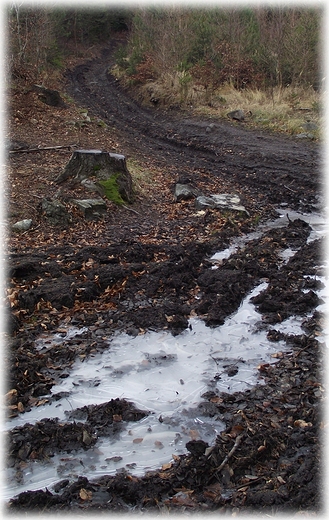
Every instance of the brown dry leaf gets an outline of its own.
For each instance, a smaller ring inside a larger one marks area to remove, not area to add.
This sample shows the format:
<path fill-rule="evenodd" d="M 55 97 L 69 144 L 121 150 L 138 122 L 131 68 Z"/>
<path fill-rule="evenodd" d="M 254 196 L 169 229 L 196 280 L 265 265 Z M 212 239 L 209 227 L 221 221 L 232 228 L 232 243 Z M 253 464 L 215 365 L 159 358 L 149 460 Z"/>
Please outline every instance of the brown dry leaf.
<path fill-rule="evenodd" d="M 217 482 L 205 488 L 205 490 L 204 495 L 208 494 L 208 498 L 212 499 L 213 500 L 216 498 L 220 497 L 222 487 L 220 483 Z"/>
<path fill-rule="evenodd" d="M 303 420 L 295 420 L 294 422 L 294 426 L 297 427 L 303 428 L 307 427 L 311 427 L 312 425 L 312 423 L 310 422 L 306 422 Z"/>
<path fill-rule="evenodd" d="M 11 400 L 17 397 L 17 389 L 12 389 L 5 394 L 5 399 L 9 402 L 13 401 Z"/>
<path fill-rule="evenodd" d="M 240 424 L 237 424 L 233 426 L 229 434 L 229 435 L 231 438 L 235 438 L 239 435 L 244 431 L 244 427 Z"/>
<path fill-rule="evenodd" d="M 261 372 L 265 372 L 265 374 L 270 367 L 270 364 L 266 363 L 265 363 L 263 364 L 258 365 L 257 369 Z"/>
<path fill-rule="evenodd" d="M 131 481 L 136 483 L 137 481 L 138 483 L 138 478 L 131 475 L 127 475 L 127 479 Z"/>
<path fill-rule="evenodd" d="M 82 441 L 83 443 L 89 446 L 91 444 L 92 440 L 91 436 L 89 434 L 86 430 L 83 429 L 83 430 L 82 434 L 83 432 Z"/>
<path fill-rule="evenodd" d="M 7 289 L 7 297 L 10 303 L 11 308 L 12 307 L 15 307 L 18 303 L 18 291 L 14 289 Z"/>
<path fill-rule="evenodd" d="M 122 416 L 117 414 L 114 414 L 113 417 L 113 421 L 116 422 L 121 422 L 122 420 Z"/>
<path fill-rule="evenodd" d="M 172 472 L 159 471 L 158 475 L 159 477 L 159 478 L 163 479 L 167 479 L 171 478 L 172 474 Z"/>
<path fill-rule="evenodd" d="M 170 462 L 171 463 L 166 463 L 162 465 L 162 470 L 165 471 L 171 468 L 172 467 L 172 463 Z"/>
<path fill-rule="evenodd" d="M 49 400 L 45 398 L 46 399 L 42 399 L 38 401 L 37 402 L 35 405 L 35 406 L 39 407 L 37 406 L 41 406 L 47 403 Z"/>
<path fill-rule="evenodd" d="M 24 404 L 23 406 L 22 402 L 19 402 L 17 406 L 18 412 L 22 413 L 23 411 L 24 413 Z"/>
<path fill-rule="evenodd" d="M 189 434 L 192 440 L 198 440 L 200 437 L 199 432 L 197 430 L 191 429 L 189 432 Z"/>
<path fill-rule="evenodd" d="M 79 494 L 80 498 L 85 501 L 87 500 L 91 500 L 92 496 L 92 492 L 87 490 L 83 488 L 81 488 Z"/>
<path fill-rule="evenodd" d="M 157 439 L 154 443 L 156 447 L 160 449 L 164 448 L 164 446 L 162 442 L 161 441 L 157 441 Z"/>
<path fill-rule="evenodd" d="M 216 397 L 212 397 L 210 400 L 210 402 L 219 404 L 223 402 L 223 399 L 218 396 L 214 396 Z"/>
<path fill-rule="evenodd" d="M 93 266 L 95 262 L 92 258 L 89 258 L 88 261 L 84 262 L 83 263 L 83 267 L 85 268 L 89 268 L 93 267 Z"/>
<path fill-rule="evenodd" d="M 136 444 L 138 444 L 142 442 L 143 440 L 143 438 L 135 438 L 134 440 L 133 438 L 133 443 Z"/>
<path fill-rule="evenodd" d="M 180 506 L 185 506 L 194 507 L 197 505 L 195 501 L 189 497 L 190 493 L 182 492 L 180 492 L 173 496 L 171 500 L 164 502 L 167 503 L 172 504 Z"/>

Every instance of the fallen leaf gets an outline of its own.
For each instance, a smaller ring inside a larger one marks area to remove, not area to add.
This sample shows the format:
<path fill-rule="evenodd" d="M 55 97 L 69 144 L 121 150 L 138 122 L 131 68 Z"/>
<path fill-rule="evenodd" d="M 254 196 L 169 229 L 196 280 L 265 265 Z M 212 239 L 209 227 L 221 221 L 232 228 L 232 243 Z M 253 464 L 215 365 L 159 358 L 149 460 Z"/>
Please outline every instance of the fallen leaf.
<path fill-rule="evenodd" d="M 143 440 L 143 438 L 135 438 L 134 440 L 133 438 L 133 443 L 136 444 L 138 444 L 142 442 Z"/>
<path fill-rule="evenodd" d="M 266 363 L 265 363 L 263 364 L 258 365 L 257 369 L 261 372 L 265 372 L 265 374 L 270 367 L 270 364 Z"/>
<path fill-rule="evenodd" d="M 244 431 L 244 427 L 240 424 L 235 424 L 231 429 L 229 433 L 229 435 L 231 438 L 235 438 L 239 435 Z"/>
<path fill-rule="evenodd" d="M 307 427 L 311 427 L 312 425 L 312 423 L 310 422 L 306 422 L 303 420 L 295 420 L 294 422 L 294 426 L 297 427 L 303 428 Z"/>
<path fill-rule="evenodd" d="M 213 397 L 210 400 L 210 402 L 219 404 L 223 402 L 223 399 L 221 397 L 217 396 Z"/>
<path fill-rule="evenodd" d="M 190 498 L 189 493 L 183 492 L 179 492 L 170 499 L 169 500 L 165 500 L 164 503 L 173 505 L 184 506 L 194 507 L 196 506 L 196 502 Z"/>
<path fill-rule="evenodd" d="M 82 442 L 87 445 L 90 445 L 92 441 L 91 437 L 90 436 L 86 430 L 83 430 L 83 435 Z"/>
<path fill-rule="evenodd" d="M 9 402 L 10 402 L 15 398 L 17 397 L 17 389 L 13 389 L 9 391 L 5 394 L 5 399 Z"/>
<path fill-rule="evenodd" d="M 171 463 L 166 463 L 162 465 L 162 470 L 164 471 L 170 469 L 172 467 L 172 463 L 170 462 Z"/>
<path fill-rule="evenodd" d="M 81 488 L 79 494 L 80 498 L 83 500 L 91 500 L 92 496 L 92 492 L 87 490 L 83 488 Z"/>
<path fill-rule="evenodd" d="M 198 440 L 200 436 L 198 431 L 193 429 L 192 428 L 189 432 L 189 434 L 192 440 Z"/>

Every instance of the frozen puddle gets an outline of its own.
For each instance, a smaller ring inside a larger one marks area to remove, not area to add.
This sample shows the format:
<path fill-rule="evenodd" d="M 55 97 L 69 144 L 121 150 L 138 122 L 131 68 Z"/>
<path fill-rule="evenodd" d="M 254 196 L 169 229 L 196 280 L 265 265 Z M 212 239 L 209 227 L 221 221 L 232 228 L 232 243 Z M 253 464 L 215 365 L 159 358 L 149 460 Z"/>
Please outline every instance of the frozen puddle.
<path fill-rule="evenodd" d="M 285 349 L 284 342 L 273 343 L 266 339 L 266 330 L 255 332 L 260 316 L 249 299 L 265 289 L 267 284 L 264 282 L 254 289 L 244 301 L 237 312 L 227 319 L 223 326 L 213 329 L 207 328 L 201 319 L 190 319 L 190 328 L 174 338 L 170 333 L 150 332 L 134 338 L 125 334 L 115 335 L 109 342 L 109 350 L 83 361 L 76 361 L 69 377 L 53 388 L 51 393 L 68 392 L 69 396 L 51 404 L 38 407 L 8 422 L 9 428 L 54 417 L 67 421 L 67 411 L 91 404 L 100 404 L 118 397 L 127 399 L 142 409 L 149 410 L 151 414 L 138 422 L 129 423 L 126 431 L 119 434 L 117 439 L 100 438 L 93 449 L 72 454 L 55 455 L 47 462 L 32 462 L 22 471 L 24 482 L 15 485 L 13 471 L 9 471 L 9 480 L 13 479 L 4 494 L 8 498 L 23 491 L 49 487 L 60 479 L 81 475 L 91 478 L 104 474 L 113 474 L 124 467 L 130 474 L 143 475 L 148 469 L 156 469 L 173 459 L 173 455 L 186 453 L 185 445 L 189 440 L 201 438 L 211 444 L 225 425 L 216 418 L 203 417 L 197 406 L 201 400 L 201 395 L 208 390 L 231 392 L 243 390 L 262 381 L 258 379 L 257 368 L 260 362 L 272 362 L 272 353 Z M 298 327 L 296 321 L 292 329 L 295 334 Z"/>
<path fill-rule="evenodd" d="M 68 397 L 37 407 L 9 421 L 6 425 L 8 429 L 28 423 L 34 423 L 44 418 L 57 418 L 68 421 L 68 412 L 86 405 L 103 403 L 116 398 L 123 398 L 134 403 L 139 408 L 150 411 L 150 415 L 137 422 L 128 423 L 127 429 L 113 438 L 99 438 L 94 448 L 73 453 L 57 455 L 44 462 L 31 461 L 23 470 L 18 484 L 12 469 L 7 472 L 7 487 L 3 491 L 3 497 L 7 499 L 23 491 L 49 487 L 64 478 L 71 478 L 82 475 L 92 478 L 125 470 L 134 475 L 143 475 L 147 470 L 160 468 L 162 464 L 170 462 L 174 455 L 186 453 L 185 444 L 192 439 L 202 439 L 211 444 L 225 425 L 216 417 L 204 417 L 198 405 L 202 400 L 202 394 L 209 390 L 229 392 L 242 391 L 249 387 L 262 383 L 258 376 L 257 365 L 272 362 L 276 352 L 286 350 L 285 342 L 268 342 L 266 329 L 259 330 L 260 315 L 249 300 L 268 286 L 264 281 L 247 296 L 236 313 L 232 314 L 222 326 L 213 329 L 206 327 L 202 319 L 190 318 L 190 327 L 176 337 L 166 332 L 159 333 L 151 332 L 134 337 L 124 334 L 117 334 L 110 338 L 108 351 L 75 362 L 68 377 L 52 388 L 52 395 L 65 392 Z M 289 318 L 274 328 L 285 333 L 302 334 L 301 324 L 306 316 Z M 55 336 L 35 342 L 38 349 L 46 348 L 63 339 Z M 324 233 L 323 220 L 319 222 L 319 230 L 314 230 L 313 239 Z M 73 336 L 86 332 L 85 328 L 77 329 L 72 327 L 68 334 Z M 283 252 L 282 259 L 288 260 L 293 253 L 289 250 Z M 325 300 L 328 295 L 326 289 L 321 295 Z"/>
<path fill-rule="evenodd" d="M 258 230 L 238 238 L 234 239 L 229 247 L 214 254 L 211 259 L 214 264 L 213 269 L 217 268 L 217 264 L 221 264 L 222 260 L 227 259 L 234 253 L 245 246 L 250 241 L 260 238 L 268 230 L 287 226 L 289 220 L 301 219 L 310 225 L 312 229 L 307 242 L 308 243 L 323 236 L 328 230 L 328 222 L 323 214 L 317 213 L 305 214 L 294 211 L 288 208 L 281 208 L 276 210 L 279 216 L 276 220 L 265 223 L 259 226 Z M 289 248 L 281 252 L 282 261 L 283 260 L 287 262 L 296 252 L 296 251 Z"/>

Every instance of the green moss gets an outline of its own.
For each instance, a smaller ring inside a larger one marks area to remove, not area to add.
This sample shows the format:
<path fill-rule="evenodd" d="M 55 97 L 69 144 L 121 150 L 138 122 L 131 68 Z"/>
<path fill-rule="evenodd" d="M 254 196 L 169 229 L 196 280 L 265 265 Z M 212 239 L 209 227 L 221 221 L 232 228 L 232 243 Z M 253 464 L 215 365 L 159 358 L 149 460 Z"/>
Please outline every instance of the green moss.
<path fill-rule="evenodd" d="M 117 178 L 119 174 L 115 174 L 108 179 L 99 181 L 99 183 L 104 189 L 104 194 L 108 200 L 110 200 L 117 204 L 124 204 L 125 201 L 122 198 L 119 192 L 119 188 L 117 182 Z"/>

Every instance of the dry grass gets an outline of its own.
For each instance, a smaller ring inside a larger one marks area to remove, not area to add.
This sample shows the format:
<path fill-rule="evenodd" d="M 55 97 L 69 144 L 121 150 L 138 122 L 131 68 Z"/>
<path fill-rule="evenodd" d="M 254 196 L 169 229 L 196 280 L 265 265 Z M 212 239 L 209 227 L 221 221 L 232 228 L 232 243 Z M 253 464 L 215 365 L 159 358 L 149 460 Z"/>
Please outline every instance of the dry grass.
<path fill-rule="evenodd" d="M 134 188 L 136 193 L 143 195 L 144 193 L 148 193 L 151 188 L 156 182 L 156 171 L 142 166 L 139 161 L 128 157 L 127 162 L 127 166 L 133 180 Z"/>
<path fill-rule="evenodd" d="M 164 107 L 168 106 L 183 105 L 193 109 L 195 113 L 216 118 L 226 118 L 228 112 L 239 109 L 244 111 L 246 115 L 246 124 L 251 126 L 294 135 L 302 133 L 310 134 L 316 139 L 321 138 L 321 131 L 324 121 L 322 110 L 323 100 L 320 93 L 315 92 L 313 88 L 297 88 L 289 87 L 281 89 L 275 88 L 264 91 L 258 90 L 237 90 L 229 84 L 225 84 L 212 93 L 206 92 L 202 86 L 193 83 L 191 78 L 188 74 L 184 76 L 178 72 L 174 74 L 165 73 L 156 81 L 149 81 L 142 85 L 129 85 L 134 87 L 134 92 L 139 101 L 146 105 L 150 105 L 152 99 L 157 99 L 159 104 Z M 115 68 L 114 74 L 128 86 L 130 80 Z"/>
<path fill-rule="evenodd" d="M 293 88 L 289 87 L 282 89 L 277 88 L 272 90 L 265 91 L 255 90 L 247 90 L 239 91 L 228 85 L 213 93 L 210 105 L 201 104 L 194 109 L 198 112 L 212 116 L 226 117 L 227 113 L 233 110 L 240 109 L 244 111 L 247 116 L 247 122 L 252 126 L 262 127 L 267 129 L 291 134 L 310 133 L 316 138 L 320 137 L 323 120 L 321 105 L 322 105 L 321 95 L 311 88 Z M 317 128 L 313 127 L 314 124 Z"/>

